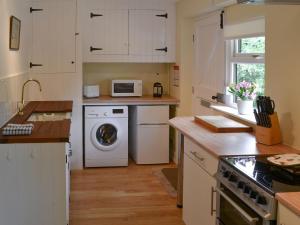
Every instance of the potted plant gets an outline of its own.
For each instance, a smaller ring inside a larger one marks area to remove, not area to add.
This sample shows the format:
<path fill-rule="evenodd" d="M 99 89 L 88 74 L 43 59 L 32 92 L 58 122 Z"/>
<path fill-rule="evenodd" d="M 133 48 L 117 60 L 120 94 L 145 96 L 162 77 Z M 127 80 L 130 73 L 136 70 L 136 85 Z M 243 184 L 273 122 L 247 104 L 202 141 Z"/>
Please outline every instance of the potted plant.
<path fill-rule="evenodd" d="M 229 86 L 229 90 L 228 91 L 237 97 L 237 102 L 238 110 L 239 114 L 245 115 L 253 112 L 253 102 L 256 97 L 256 86 L 254 83 L 250 82 L 243 81 L 237 84 L 233 84 Z"/>

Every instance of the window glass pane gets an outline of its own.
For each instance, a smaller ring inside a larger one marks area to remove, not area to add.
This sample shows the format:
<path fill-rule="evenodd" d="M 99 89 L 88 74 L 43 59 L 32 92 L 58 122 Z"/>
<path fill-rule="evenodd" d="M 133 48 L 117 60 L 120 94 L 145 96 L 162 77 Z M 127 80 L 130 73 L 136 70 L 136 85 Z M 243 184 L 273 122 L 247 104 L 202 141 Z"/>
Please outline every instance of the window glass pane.
<path fill-rule="evenodd" d="M 257 95 L 264 95 L 265 91 L 265 65 L 263 64 L 235 64 L 235 69 L 236 69 L 235 73 L 236 77 L 235 76 L 236 83 L 242 82 L 243 81 L 252 82 L 256 84 L 257 86 Z"/>
<path fill-rule="evenodd" d="M 265 53 L 265 37 L 255 37 L 253 38 L 247 38 L 239 39 L 238 43 L 238 53 Z"/>

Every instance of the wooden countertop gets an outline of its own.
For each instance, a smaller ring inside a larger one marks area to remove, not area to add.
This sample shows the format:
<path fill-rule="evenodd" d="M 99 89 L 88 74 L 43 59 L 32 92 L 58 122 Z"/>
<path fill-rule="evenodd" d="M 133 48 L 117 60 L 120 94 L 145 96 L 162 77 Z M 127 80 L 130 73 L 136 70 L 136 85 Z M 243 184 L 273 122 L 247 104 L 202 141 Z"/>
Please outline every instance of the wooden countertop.
<path fill-rule="evenodd" d="M 256 143 L 255 136 L 251 133 L 215 133 L 209 130 L 194 122 L 194 117 L 175 117 L 169 121 L 170 125 L 177 129 L 183 134 L 188 137 L 201 147 L 205 149 L 213 155 L 218 158 L 222 156 L 247 155 L 265 155 L 285 153 L 299 153 L 299 151 L 290 147 L 281 144 L 272 146 L 268 146 Z"/>
<path fill-rule="evenodd" d="M 0 134 L 0 143 L 39 143 L 62 142 L 68 142 L 69 139 L 71 120 L 67 119 L 62 121 L 34 122 L 29 122 L 34 124 L 34 128 L 31 135 L 17 136 L 3 136 L 1 131 Z M 7 122 L 10 123 L 19 123 L 17 124 L 29 123 L 25 120 L 27 120 L 33 112 L 72 112 L 72 101 L 32 101 L 27 104 L 24 109 L 24 116 L 16 115 Z"/>
<path fill-rule="evenodd" d="M 300 216 L 300 192 L 290 192 L 288 193 L 278 193 L 276 194 L 276 198 L 280 203 L 284 205 L 297 215 Z"/>
<path fill-rule="evenodd" d="M 169 96 L 155 97 L 151 96 L 131 97 L 119 97 L 103 96 L 99 96 L 101 97 L 93 98 L 84 98 L 83 100 L 83 104 L 86 105 L 175 105 L 179 104 L 179 100 L 173 97 Z"/>
<path fill-rule="evenodd" d="M 256 143 L 255 136 L 251 133 L 215 133 L 211 131 L 197 123 L 194 122 L 194 117 L 176 117 L 169 121 L 170 125 L 177 129 L 183 134 L 192 140 L 201 147 L 205 149 L 213 155 L 218 158 L 222 156 L 247 155 L 268 155 L 272 154 L 293 153 L 299 153 L 299 150 L 297 150 L 282 144 L 272 146 L 268 146 Z M 291 193 L 280 193 L 276 194 L 276 198 L 283 204 L 299 216 L 300 216 L 300 192 L 295 192 Z"/>

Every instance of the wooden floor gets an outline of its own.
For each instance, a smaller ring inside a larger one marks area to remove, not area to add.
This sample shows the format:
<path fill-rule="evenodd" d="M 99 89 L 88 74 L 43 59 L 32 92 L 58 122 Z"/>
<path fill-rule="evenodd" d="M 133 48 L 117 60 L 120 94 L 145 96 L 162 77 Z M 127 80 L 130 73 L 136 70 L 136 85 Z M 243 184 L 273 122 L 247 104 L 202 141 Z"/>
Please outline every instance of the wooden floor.
<path fill-rule="evenodd" d="M 169 166 L 138 166 L 131 162 L 128 168 L 111 168 L 89 169 L 72 172 L 71 181 L 70 225 L 184 225 L 181 218 L 181 210 L 176 207 L 176 198 L 169 195 L 159 179 L 154 173 L 160 169 Z"/>

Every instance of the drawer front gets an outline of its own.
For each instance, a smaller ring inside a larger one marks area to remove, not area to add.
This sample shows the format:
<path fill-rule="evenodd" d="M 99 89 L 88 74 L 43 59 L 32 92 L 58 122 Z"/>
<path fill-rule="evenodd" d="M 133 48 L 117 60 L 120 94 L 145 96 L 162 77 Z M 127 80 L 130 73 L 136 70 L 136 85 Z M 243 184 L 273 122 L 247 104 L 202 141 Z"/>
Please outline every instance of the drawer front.
<path fill-rule="evenodd" d="M 218 159 L 212 155 L 204 149 L 197 145 L 189 139 L 185 137 L 184 142 L 184 150 L 185 154 L 189 157 L 194 161 L 202 168 L 212 176 L 213 176 L 216 174 L 218 167 Z"/>

